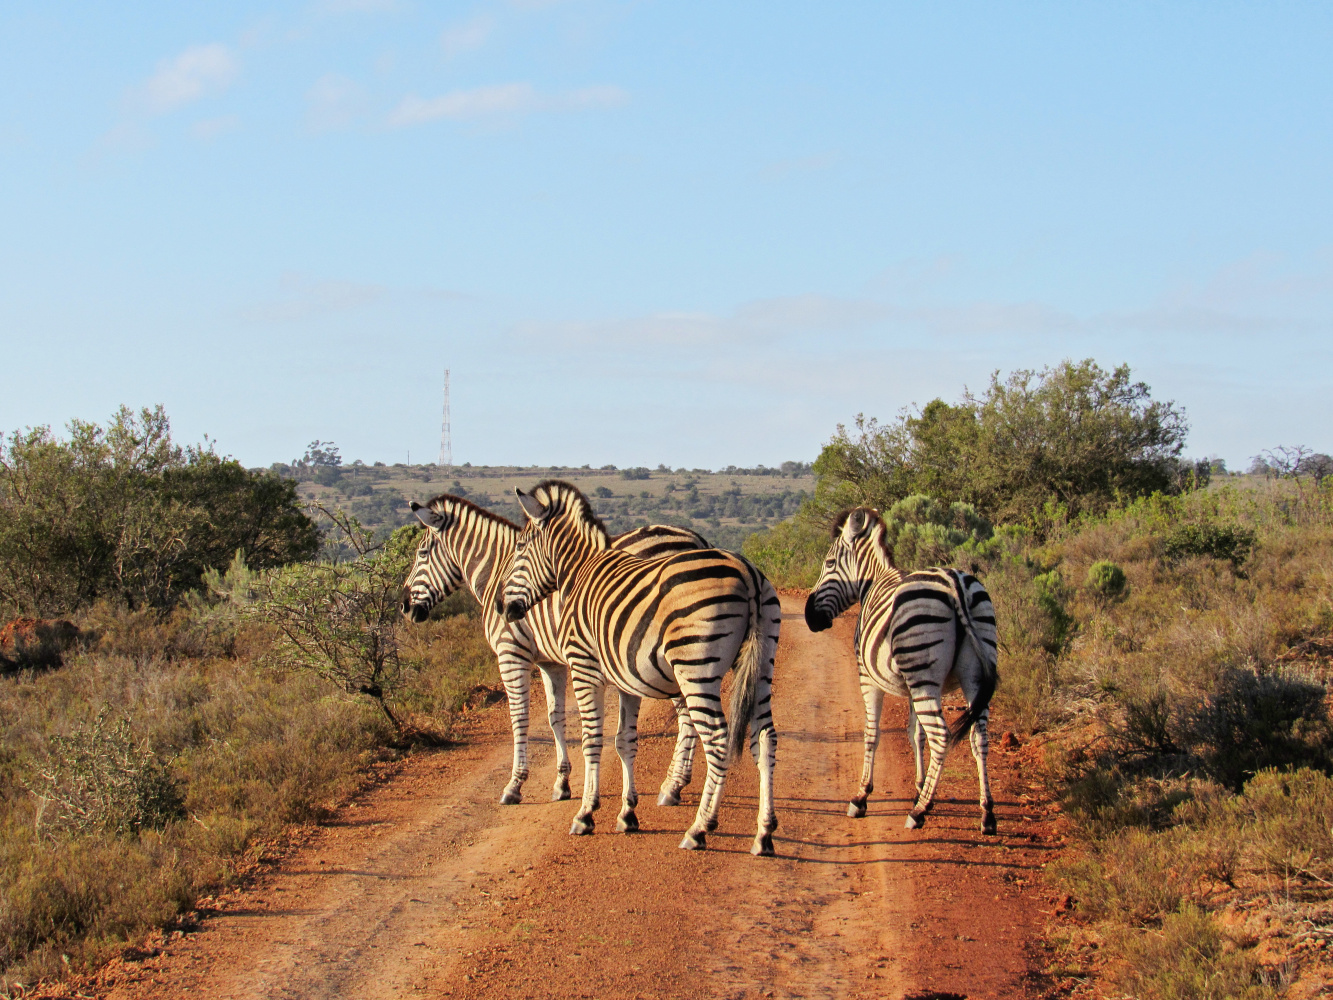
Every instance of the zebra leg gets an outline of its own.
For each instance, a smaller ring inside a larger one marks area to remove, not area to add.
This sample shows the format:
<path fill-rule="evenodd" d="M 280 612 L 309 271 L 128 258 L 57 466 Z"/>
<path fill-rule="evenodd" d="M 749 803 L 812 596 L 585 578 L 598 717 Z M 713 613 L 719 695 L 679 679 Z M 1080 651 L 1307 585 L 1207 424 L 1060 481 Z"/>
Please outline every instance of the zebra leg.
<path fill-rule="evenodd" d="M 599 792 L 600 762 L 602 749 L 604 718 L 604 685 L 599 681 L 581 680 L 577 668 L 574 673 L 574 689 L 582 720 L 582 746 L 585 763 L 585 777 L 582 801 L 571 826 L 570 835 L 584 835 L 593 833 L 595 825 L 593 814 L 600 806 Z"/>
<path fill-rule="evenodd" d="M 683 849 L 697 850 L 706 848 L 706 833 L 716 829 L 721 798 L 728 763 L 726 749 L 728 725 L 720 710 L 720 678 L 690 685 L 685 694 L 694 726 L 701 740 L 708 768 L 708 780 L 693 822 L 679 846 Z"/>
<path fill-rule="evenodd" d="M 569 777 L 572 767 L 566 739 L 566 690 L 567 670 L 561 665 L 549 663 L 539 665 L 546 696 L 548 718 L 555 744 L 557 760 L 557 768 L 551 801 L 569 800 L 571 796 Z"/>
<path fill-rule="evenodd" d="M 670 770 L 660 789 L 657 805 L 662 806 L 674 806 L 680 804 L 680 791 L 691 782 L 693 756 L 697 737 L 685 699 L 680 695 L 672 699 L 677 714 L 678 736 Z"/>
<path fill-rule="evenodd" d="M 527 750 L 532 661 L 513 652 L 505 652 L 499 656 L 500 670 L 507 697 L 514 744 L 514 754 L 510 780 L 499 799 L 502 805 L 518 804 L 522 798 L 522 786 L 529 774 Z"/>
<path fill-rule="evenodd" d="M 988 708 L 981 712 L 970 733 L 970 741 L 973 754 L 977 767 L 980 792 L 980 803 L 982 815 L 981 830 L 985 835 L 995 835 L 997 830 L 993 807 L 993 802 L 988 779 L 987 761 L 988 751 Z"/>
<path fill-rule="evenodd" d="M 908 735 L 913 748 L 915 765 L 915 795 L 919 797 L 925 780 L 928 752 L 926 730 L 917 716 L 911 700 L 909 699 Z M 926 806 L 926 812 L 930 811 L 933 807 L 933 798 Z"/>
<path fill-rule="evenodd" d="M 634 778 L 634 766 L 637 749 L 637 724 L 641 703 L 641 698 L 621 691 L 619 695 L 619 722 L 616 740 L 616 749 L 622 763 L 622 808 L 617 821 L 617 832 L 630 833 L 639 831 L 639 824 L 635 811 L 638 799 Z"/>
<path fill-rule="evenodd" d="M 764 607 L 769 609 L 765 622 L 765 644 L 755 694 L 755 705 L 751 720 L 751 753 L 755 760 L 759 775 L 759 795 L 756 837 L 750 852 L 758 856 L 771 856 L 775 854 L 772 835 L 778 826 L 774 800 L 773 779 L 776 761 L 777 737 L 772 715 L 772 686 L 776 652 L 780 632 L 781 620 L 780 604 L 776 593 L 766 580 L 763 593 Z"/>
<path fill-rule="evenodd" d="M 884 696 L 884 692 L 867 678 L 863 676 L 861 680 L 862 691 L 865 707 L 864 753 L 863 770 L 860 787 L 848 806 L 847 815 L 853 818 L 865 817 L 868 797 L 874 790 L 873 779 L 876 751 L 879 738 L 881 716 Z"/>
<path fill-rule="evenodd" d="M 924 728 L 930 751 L 930 763 L 916 802 L 906 818 L 905 825 L 907 829 L 918 829 L 924 826 L 926 813 L 929 811 L 942 770 L 947 748 L 947 729 L 938 695 L 932 690 L 931 694 L 914 703 L 913 707 L 918 726 Z"/>
<path fill-rule="evenodd" d="M 776 732 L 772 725 L 768 725 L 752 737 L 751 749 L 759 774 L 759 805 L 756 837 L 751 849 L 752 854 L 758 856 L 771 856 L 775 855 L 772 834 L 779 827 L 774 804 L 773 781 L 777 743 Z"/>

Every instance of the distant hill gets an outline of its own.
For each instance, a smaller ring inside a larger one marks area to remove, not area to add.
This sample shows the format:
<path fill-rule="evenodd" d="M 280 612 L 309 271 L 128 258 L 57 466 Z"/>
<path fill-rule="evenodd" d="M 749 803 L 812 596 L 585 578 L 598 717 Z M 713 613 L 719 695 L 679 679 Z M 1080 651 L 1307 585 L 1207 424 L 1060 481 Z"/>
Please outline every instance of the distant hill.
<path fill-rule="evenodd" d="M 814 491 L 814 477 L 809 463 L 787 462 L 777 468 L 678 469 L 559 467 L 458 466 L 359 464 L 275 464 L 271 471 L 298 481 L 300 496 L 349 511 L 365 525 L 386 533 L 410 521 L 409 500 L 423 502 L 444 492 L 458 495 L 521 524 L 521 513 L 513 497 L 515 487 L 529 489 L 544 478 L 560 478 L 573 483 L 587 494 L 613 534 L 651 523 L 664 523 L 693 528 L 717 546 L 738 551 L 747 535 L 790 517 Z"/>

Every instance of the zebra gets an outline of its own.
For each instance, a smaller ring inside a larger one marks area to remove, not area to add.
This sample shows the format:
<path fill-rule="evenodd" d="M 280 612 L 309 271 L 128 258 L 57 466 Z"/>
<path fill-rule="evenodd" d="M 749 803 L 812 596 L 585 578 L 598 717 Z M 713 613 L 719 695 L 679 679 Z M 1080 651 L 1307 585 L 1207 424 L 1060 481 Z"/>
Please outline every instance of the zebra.
<path fill-rule="evenodd" d="M 499 801 L 504 805 L 519 804 L 529 772 L 527 754 L 531 673 L 534 665 L 540 668 L 556 750 L 557 770 L 552 797 L 553 802 L 571 798 L 569 775 L 572 769 L 565 737 L 566 668 L 555 641 L 556 610 L 547 605 L 520 625 L 509 625 L 495 609 L 495 598 L 506 575 L 520 530 L 517 525 L 462 498 L 443 494 L 422 505 L 414 501 L 408 506 L 426 528 L 401 592 L 401 613 L 415 623 L 423 622 L 437 603 L 460 586 L 466 586 L 481 604 L 484 631 L 497 658 L 508 701 L 515 750 L 511 775 Z M 612 546 L 649 558 L 683 550 L 708 548 L 708 542 L 692 530 L 671 526 L 646 526 L 612 539 Z M 696 735 L 683 699 L 676 699 L 679 732 L 671 767 L 659 793 L 659 805 L 679 805 L 681 790 L 690 783 Z"/>
<path fill-rule="evenodd" d="M 917 797 L 904 825 L 910 830 L 922 827 L 932 802 L 948 748 L 970 733 L 971 748 L 977 765 L 983 834 L 995 834 L 996 827 L 987 771 L 989 703 L 997 685 L 997 635 L 994 612 L 988 592 L 974 576 L 952 569 L 934 568 L 904 575 L 893 565 L 879 511 L 865 507 L 849 510 L 837 519 L 821 575 L 804 606 L 807 625 L 816 632 L 829 628 L 835 616 L 860 601 L 855 643 L 865 713 L 865 755 L 860 788 L 848 806 L 848 816 L 862 818 L 873 786 L 874 764 L 884 693 L 909 698 L 909 732 L 915 753 Z M 943 720 L 941 695 L 960 687 L 969 705 L 950 731 Z M 923 759 L 927 742 L 931 751 L 928 771 Z"/>
<path fill-rule="evenodd" d="M 530 494 L 515 490 L 527 519 L 503 593 L 504 615 L 511 622 L 540 611 L 545 598 L 554 594 L 560 598 L 558 636 L 563 659 L 569 664 L 582 720 L 585 779 L 582 802 L 570 829 L 572 835 L 592 834 L 599 795 L 605 688 L 608 681 L 619 690 L 620 717 L 615 746 L 623 764 L 623 801 L 616 828 L 623 833 L 638 830 L 634 776 L 638 713 L 642 697 L 665 698 L 683 695 L 707 760 L 708 776 L 694 821 L 679 846 L 684 849 L 705 849 L 707 832 L 715 830 L 727 767 L 744 747 L 747 725 L 760 780 L 757 831 L 750 853 L 771 856 L 776 825 L 772 784 L 777 742 L 771 714 L 772 673 L 781 620 L 778 595 L 764 575 L 744 558 L 718 549 L 686 551 L 649 561 L 611 547 L 607 531 L 577 487 L 555 479 L 539 483 Z M 729 713 L 724 714 L 721 695 L 722 678 L 734 667 L 736 674 Z"/>

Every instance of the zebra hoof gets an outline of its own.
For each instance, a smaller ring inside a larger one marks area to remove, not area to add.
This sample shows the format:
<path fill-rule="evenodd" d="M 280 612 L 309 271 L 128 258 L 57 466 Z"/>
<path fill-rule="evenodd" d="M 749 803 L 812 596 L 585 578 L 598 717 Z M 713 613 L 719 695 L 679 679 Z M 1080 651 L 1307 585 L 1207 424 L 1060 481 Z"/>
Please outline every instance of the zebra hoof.
<path fill-rule="evenodd" d="M 570 831 L 570 836 L 581 836 L 594 834 L 595 822 L 591 816 L 584 818 L 576 816 L 571 826 Z"/>
<path fill-rule="evenodd" d="M 987 812 L 983 817 L 981 825 L 981 832 L 985 835 L 992 836 L 997 834 L 997 825 L 993 813 Z"/>
<path fill-rule="evenodd" d="M 702 850 L 706 849 L 706 837 L 705 833 L 701 831 L 697 833 L 688 830 L 684 838 L 678 847 L 683 850 Z"/>
<path fill-rule="evenodd" d="M 633 833 L 638 832 L 640 828 L 638 819 L 634 811 L 630 810 L 622 814 L 617 821 L 617 831 L 621 833 Z"/>
<path fill-rule="evenodd" d="M 848 804 L 847 815 L 851 818 L 863 818 L 866 814 L 867 806 L 865 800 L 858 800 L 854 799 Z"/>
<path fill-rule="evenodd" d="M 664 790 L 659 793 L 657 804 L 659 806 L 677 806 L 681 804 L 681 800 L 678 789 L 669 791 Z"/>
<path fill-rule="evenodd" d="M 567 801 L 572 797 L 570 789 L 567 785 L 563 787 L 559 786 L 554 787 L 551 801 Z"/>
<path fill-rule="evenodd" d="M 772 839 L 771 833 L 762 833 L 756 837 L 750 852 L 752 855 L 768 857 L 775 856 L 775 852 Z"/>
<path fill-rule="evenodd" d="M 905 829 L 920 829 L 924 827 L 925 823 L 925 814 L 923 810 L 920 814 L 914 811 L 908 814 L 906 818 L 905 825 Z"/>
<path fill-rule="evenodd" d="M 500 805 L 513 805 L 518 804 L 522 801 L 521 788 L 512 786 L 506 788 L 500 799 Z"/>

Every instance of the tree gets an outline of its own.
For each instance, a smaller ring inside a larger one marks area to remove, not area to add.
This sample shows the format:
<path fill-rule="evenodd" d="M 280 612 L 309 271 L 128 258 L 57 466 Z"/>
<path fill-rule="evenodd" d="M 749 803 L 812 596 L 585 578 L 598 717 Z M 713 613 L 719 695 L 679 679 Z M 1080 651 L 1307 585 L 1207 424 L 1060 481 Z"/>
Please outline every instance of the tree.
<path fill-rule="evenodd" d="M 19 612 L 54 618 L 106 596 L 133 606 L 166 607 L 198 585 L 208 567 L 225 566 L 237 548 L 244 548 L 252 565 L 263 568 L 310 557 L 318 548 L 318 531 L 300 508 L 294 484 L 265 473 L 251 472 L 203 447 L 183 449 L 172 443 L 168 418 L 160 406 L 135 413 L 121 406 L 106 428 L 90 422 L 72 421 L 67 440 L 58 440 L 46 426 L 16 432 L 6 441 L 0 436 L 0 602 Z"/>
<path fill-rule="evenodd" d="M 1172 490 L 1187 430 L 1185 415 L 1172 403 L 1152 400 L 1147 384 L 1132 381 L 1128 365 L 1107 372 L 1090 359 L 1079 363 L 1068 361 L 1041 371 L 1017 370 L 1002 381 L 997 371 L 984 395 L 966 392 L 958 405 L 934 399 L 915 415 L 905 412 L 889 425 L 858 416 L 854 435 L 841 426 L 815 463 L 817 504 L 827 512 L 851 504 L 867 504 L 883 509 L 917 492 L 948 503 L 966 502 L 994 523 L 1026 522 L 1050 503 L 1061 505 L 1071 513 L 1106 508 L 1119 496 Z"/>
<path fill-rule="evenodd" d="M 1323 480 L 1333 474 L 1333 456 L 1321 453 L 1315 453 L 1304 460 L 1301 464 L 1300 473 L 1309 475 L 1315 480 L 1316 486 L 1322 485 Z"/>

